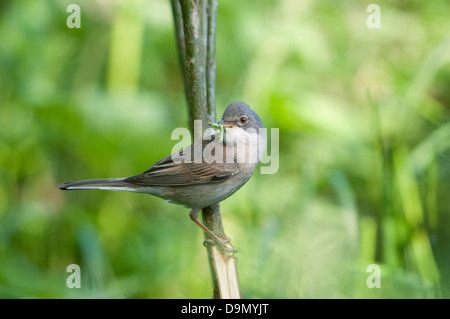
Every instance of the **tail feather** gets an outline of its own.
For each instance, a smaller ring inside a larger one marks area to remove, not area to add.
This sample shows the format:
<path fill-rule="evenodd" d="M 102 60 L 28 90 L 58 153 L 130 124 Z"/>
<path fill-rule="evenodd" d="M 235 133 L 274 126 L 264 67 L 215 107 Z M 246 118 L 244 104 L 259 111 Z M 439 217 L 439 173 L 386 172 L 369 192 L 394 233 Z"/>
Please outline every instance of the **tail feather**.
<path fill-rule="evenodd" d="M 60 189 L 65 190 L 72 190 L 93 189 L 109 190 L 138 192 L 141 187 L 137 187 L 134 185 L 123 181 L 125 178 L 113 178 L 109 179 L 104 179 L 86 180 L 71 182 L 67 182 L 59 186 Z"/>

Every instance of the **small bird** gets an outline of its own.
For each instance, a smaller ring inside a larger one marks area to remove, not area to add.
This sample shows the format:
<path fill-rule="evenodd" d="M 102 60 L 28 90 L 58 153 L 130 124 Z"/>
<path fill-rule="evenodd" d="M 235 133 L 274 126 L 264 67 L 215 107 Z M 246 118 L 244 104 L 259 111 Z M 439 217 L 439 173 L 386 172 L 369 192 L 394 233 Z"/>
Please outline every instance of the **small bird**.
<path fill-rule="evenodd" d="M 252 176 L 266 146 L 266 136 L 263 124 L 259 116 L 245 102 L 233 102 L 226 108 L 221 121 L 216 124 L 223 127 L 224 135 L 219 138 L 217 133 L 210 134 L 209 138 L 204 138 L 195 142 L 191 145 L 160 160 L 141 174 L 125 178 L 96 179 L 64 183 L 58 187 L 63 190 L 97 189 L 146 193 L 168 200 L 172 203 L 179 204 L 191 209 L 189 217 L 223 248 L 228 250 L 226 244 L 230 239 L 222 240 L 197 219 L 201 209 L 220 202 L 230 196 L 242 187 Z M 201 160 L 198 160 L 200 150 Z"/>

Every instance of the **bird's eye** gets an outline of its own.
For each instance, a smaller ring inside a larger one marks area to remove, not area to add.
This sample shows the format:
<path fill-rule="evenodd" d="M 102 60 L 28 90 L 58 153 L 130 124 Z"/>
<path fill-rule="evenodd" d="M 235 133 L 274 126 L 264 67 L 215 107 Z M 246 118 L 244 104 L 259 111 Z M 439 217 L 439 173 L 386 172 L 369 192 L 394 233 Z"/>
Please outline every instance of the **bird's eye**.
<path fill-rule="evenodd" d="M 242 116 L 239 118 L 239 122 L 242 124 L 246 124 L 248 122 L 248 118 L 246 116 Z"/>

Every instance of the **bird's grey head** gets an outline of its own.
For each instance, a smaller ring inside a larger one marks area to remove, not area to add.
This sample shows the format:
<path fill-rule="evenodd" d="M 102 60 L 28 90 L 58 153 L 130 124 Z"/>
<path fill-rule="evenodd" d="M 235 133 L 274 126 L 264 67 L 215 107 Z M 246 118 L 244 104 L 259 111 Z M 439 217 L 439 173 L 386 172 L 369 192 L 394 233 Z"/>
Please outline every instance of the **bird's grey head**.
<path fill-rule="evenodd" d="M 229 104 L 223 115 L 222 119 L 219 123 L 225 128 L 224 139 L 227 146 L 234 145 L 244 145 L 245 147 L 235 155 L 239 158 L 236 160 L 240 163 L 248 162 L 252 165 L 256 164 L 261 160 L 263 152 L 266 146 L 266 135 L 263 124 L 259 116 L 251 109 L 249 105 L 243 102 L 234 102 Z"/>
<path fill-rule="evenodd" d="M 252 129 L 257 133 L 260 129 L 264 127 L 262 122 L 260 118 L 257 113 L 252 110 L 249 105 L 244 102 L 237 101 L 229 104 L 224 113 L 222 119 L 223 120 L 219 122 L 226 128 L 239 127 L 245 130 Z"/>

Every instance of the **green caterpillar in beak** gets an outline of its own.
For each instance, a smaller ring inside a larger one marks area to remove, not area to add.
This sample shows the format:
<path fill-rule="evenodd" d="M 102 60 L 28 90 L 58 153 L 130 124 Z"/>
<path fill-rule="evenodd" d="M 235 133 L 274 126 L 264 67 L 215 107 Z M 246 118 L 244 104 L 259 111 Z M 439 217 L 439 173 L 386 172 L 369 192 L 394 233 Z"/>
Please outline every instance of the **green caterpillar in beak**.
<path fill-rule="evenodd" d="M 223 124 L 215 123 L 208 123 L 208 126 L 209 124 L 211 128 L 216 128 L 220 130 L 219 141 L 217 142 L 222 143 L 224 135 L 224 129 L 222 125 Z"/>

